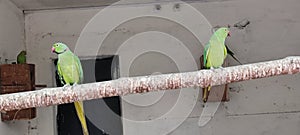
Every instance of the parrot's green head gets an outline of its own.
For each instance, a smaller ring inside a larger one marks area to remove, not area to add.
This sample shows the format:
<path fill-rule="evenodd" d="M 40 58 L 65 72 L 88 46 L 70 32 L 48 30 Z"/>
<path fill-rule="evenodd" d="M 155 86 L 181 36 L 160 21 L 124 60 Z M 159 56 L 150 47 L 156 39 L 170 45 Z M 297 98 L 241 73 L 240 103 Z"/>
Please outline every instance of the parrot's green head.
<path fill-rule="evenodd" d="M 52 52 L 55 53 L 59 54 L 63 53 L 69 49 L 66 44 L 59 42 L 54 44 L 53 43 Z"/>
<path fill-rule="evenodd" d="M 19 54 L 24 55 L 26 55 L 26 50 L 25 52 L 24 50 L 19 53 Z"/>
<path fill-rule="evenodd" d="M 221 37 L 225 37 L 226 39 L 226 37 L 231 35 L 230 34 L 229 28 L 223 27 L 219 28 L 215 33 L 217 35 Z"/>

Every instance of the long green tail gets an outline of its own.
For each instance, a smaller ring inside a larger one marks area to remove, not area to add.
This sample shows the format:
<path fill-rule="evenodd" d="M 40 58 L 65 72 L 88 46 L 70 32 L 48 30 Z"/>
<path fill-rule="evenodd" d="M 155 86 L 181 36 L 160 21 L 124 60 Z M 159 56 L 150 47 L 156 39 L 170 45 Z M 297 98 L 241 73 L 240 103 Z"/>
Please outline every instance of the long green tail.
<path fill-rule="evenodd" d="M 205 88 L 204 87 L 203 99 L 202 99 L 204 103 L 206 103 L 208 99 L 209 94 L 211 87 L 210 86 Z"/>
<path fill-rule="evenodd" d="M 74 102 L 75 107 L 76 109 L 77 115 L 80 121 L 83 132 L 84 135 L 89 135 L 88 131 L 85 117 L 84 113 L 83 102 L 79 101 L 78 102 Z"/>

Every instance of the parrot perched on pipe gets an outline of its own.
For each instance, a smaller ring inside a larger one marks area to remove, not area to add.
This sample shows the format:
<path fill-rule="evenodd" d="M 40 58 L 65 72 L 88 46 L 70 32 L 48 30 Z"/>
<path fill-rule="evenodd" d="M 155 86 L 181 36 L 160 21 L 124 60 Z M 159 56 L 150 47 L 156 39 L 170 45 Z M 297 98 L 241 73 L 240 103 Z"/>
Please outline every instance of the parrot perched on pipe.
<path fill-rule="evenodd" d="M 52 52 L 58 54 L 57 69 L 60 80 L 64 86 L 64 87 L 72 85 L 75 85 L 83 82 L 83 72 L 81 64 L 79 59 L 75 54 L 70 51 L 66 44 L 62 43 L 55 43 L 52 48 Z M 78 101 L 74 103 L 77 115 L 80 121 L 83 132 L 84 135 L 89 135 L 87 127 L 84 112 L 83 103 L 82 101 Z"/>
<path fill-rule="evenodd" d="M 228 55 L 230 56 L 237 62 L 241 65 L 242 65 L 242 64 L 239 59 L 235 56 L 235 53 L 228 47 L 229 46 L 225 44 L 225 46 L 227 50 Z M 221 28 L 221 26 L 218 26 L 218 25 L 212 28 L 212 30 L 213 34 L 215 31 L 215 30 Z M 228 28 L 230 28 L 230 25 L 228 25 Z"/>
<path fill-rule="evenodd" d="M 229 29 L 225 27 L 220 27 L 222 28 L 217 29 L 211 37 L 209 41 L 206 45 L 204 49 L 203 62 L 204 68 L 209 69 L 218 68 L 222 67 L 222 65 L 227 55 L 227 50 L 225 44 L 225 40 L 227 36 L 231 36 L 230 35 Z M 208 98 L 209 92 L 211 87 L 210 86 L 206 88 L 204 88 L 203 98 L 203 102 L 206 102 Z"/>

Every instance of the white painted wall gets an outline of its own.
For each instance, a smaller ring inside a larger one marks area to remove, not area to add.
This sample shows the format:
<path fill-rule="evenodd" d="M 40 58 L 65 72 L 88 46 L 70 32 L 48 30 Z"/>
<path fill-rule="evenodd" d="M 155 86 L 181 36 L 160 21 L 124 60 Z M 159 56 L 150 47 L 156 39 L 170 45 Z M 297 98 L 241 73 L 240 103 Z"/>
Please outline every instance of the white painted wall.
<path fill-rule="evenodd" d="M 13 61 L 15 61 L 17 55 L 20 51 L 25 49 L 24 30 L 24 16 L 22 11 L 17 8 L 14 4 L 7 0 L 0 0 L 0 51 L 1 63 L 5 63 L 5 59 L 9 59 L 8 60 L 9 63 Z M 34 133 L 35 132 L 33 128 L 36 126 L 36 120 L 30 120 L 32 121 L 24 120 L 20 120 L 22 121 L 0 122 L 0 134 L 3 135 L 29 135 Z"/>
<path fill-rule="evenodd" d="M 252 134 L 279 135 L 284 134 L 295 135 L 299 134 L 300 119 L 299 115 L 300 105 L 298 98 L 300 96 L 299 85 L 300 75 L 292 75 L 230 84 L 230 102 L 222 104 L 212 121 L 203 127 L 198 127 L 198 118 L 203 109 L 197 94 L 197 89 L 184 90 L 173 92 L 165 92 L 126 96 L 122 102 L 124 133 L 129 135 L 136 134 L 164 134 L 168 128 L 174 128 L 170 134 L 203 134 L 207 135 L 218 134 L 232 135 L 245 134 Z M 106 19 L 100 20 L 94 28 L 83 34 L 90 41 L 82 42 L 76 48 L 76 52 L 81 56 L 89 56 L 95 54 L 114 54 L 119 49 L 121 76 L 131 76 L 163 72 L 161 73 L 195 70 L 192 65 L 202 53 L 202 47 L 194 36 L 174 22 L 156 18 L 139 18 L 124 23 L 116 28 L 110 33 L 108 26 L 115 24 L 120 17 L 125 16 L 127 12 L 119 12 L 128 10 L 129 15 L 137 12 L 149 14 L 168 15 L 183 18 L 191 15 L 186 11 L 188 7 L 182 7 L 180 11 L 168 10 L 168 4 L 162 6 L 162 11 L 154 11 L 153 5 L 139 5 L 115 6 L 115 14 L 108 14 Z M 191 5 L 201 12 L 213 26 L 233 24 L 247 17 L 251 22 L 247 28 L 240 30 L 235 28 L 231 29 L 232 37 L 228 39 L 228 44 L 243 63 L 250 63 L 281 58 L 291 55 L 296 55 L 300 53 L 299 40 L 300 18 L 299 11 L 300 1 L 294 0 L 255 0 L 249 1 L 242 0 L 238 1 L 227 1 L 192 3 Z M 51 58 L 56 57 L 50 50 L 52 42 L 63 41 L 73 50 L 81 31 L 89 20 L 102 9 L 90 8 L 92 9 L 73 9 L 27 12 L 25 19 L 26 39 L 29 61 L 37 65 L 37 82 L 53 86 L 53 78 Z M 55 118 L 52 107 L 39 109 L 38 132 L 53 135 Z M 176 54 L 174 59 L 158 53 L 148 52 L 131 61 L 128 57 L 138 52 L 145 51 L 145 48 L 157 48 L 169 50 L 171 54 Z M 197 17 L 182 21 L 190 22 L 192 30 L 198 31 L 199 36 L 203 37 L 207 36 L 207 32 L 198 30 Z M 104 40 L 99 52 L 95 48 L 100 44 L 93 44 L 93 41 L 103 39 L 107 33 L 109 38 Z M 177 128 L 176 123 L 185 118 L 185 114 L 192 108 L 193 110 L 187 119 Z M 147 31 L 159 31 L 170 34 L 180 40 L 181 42 L 165 34 L 152 32 L 135 35 Z M 189 48 L 191 55 L 179 49 L 184 44 Z M 236 64 L 230 57 L 230 65 Z M 142 121 L 136 124 L 132 121 Z M 175 104 L 180 108 L 173 108 Z M 169 111 L 169 115 L 162 115 Z M 181 65 L 179 70 L 177 65 Z"/>
<path fill-rule="evenodd" d="M 5 59 L 9 59 L 11 61 L 14 59 L 16 59 L 16 55 L 25 47 L 24 40 L 24 17 L 22 11 L 20 10 L 13 4 L 8 0 L 0 0 L 0 52 L 1 62 L 5 62 Z"/>

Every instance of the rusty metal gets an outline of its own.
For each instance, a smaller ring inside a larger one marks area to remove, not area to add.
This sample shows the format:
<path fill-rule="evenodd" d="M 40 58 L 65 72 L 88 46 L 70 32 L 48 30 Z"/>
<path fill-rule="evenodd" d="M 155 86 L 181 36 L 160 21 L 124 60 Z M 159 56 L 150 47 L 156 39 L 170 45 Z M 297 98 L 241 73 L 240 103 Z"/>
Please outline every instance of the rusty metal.
<path fill-rule="evenodd" d="M 122 96 L 130 94 L 139 93 L 151 92 L 163 90 L 171 90 L 181 88 L 196 87 L 206 87 L 209 85 L 214 86 L 236 82 L 269 77 L 288 74 L 295 74 L 300 72 L 300 57 L 297 56 L 293 57 L 288 57 L 284 59 L 258 63 L 229 67 L 221 69 L 203 70 L 192 72 L 159 75 L 124 78 L 110 81 L 86 84 L 69 87 L 51 88 L 46 88 L 35 91 L 18 93 L 12 94 L 0 95 L 0 111 L 7 111 L 27 108 L 48 106 L 86 100 L 116 96 Z"/>

